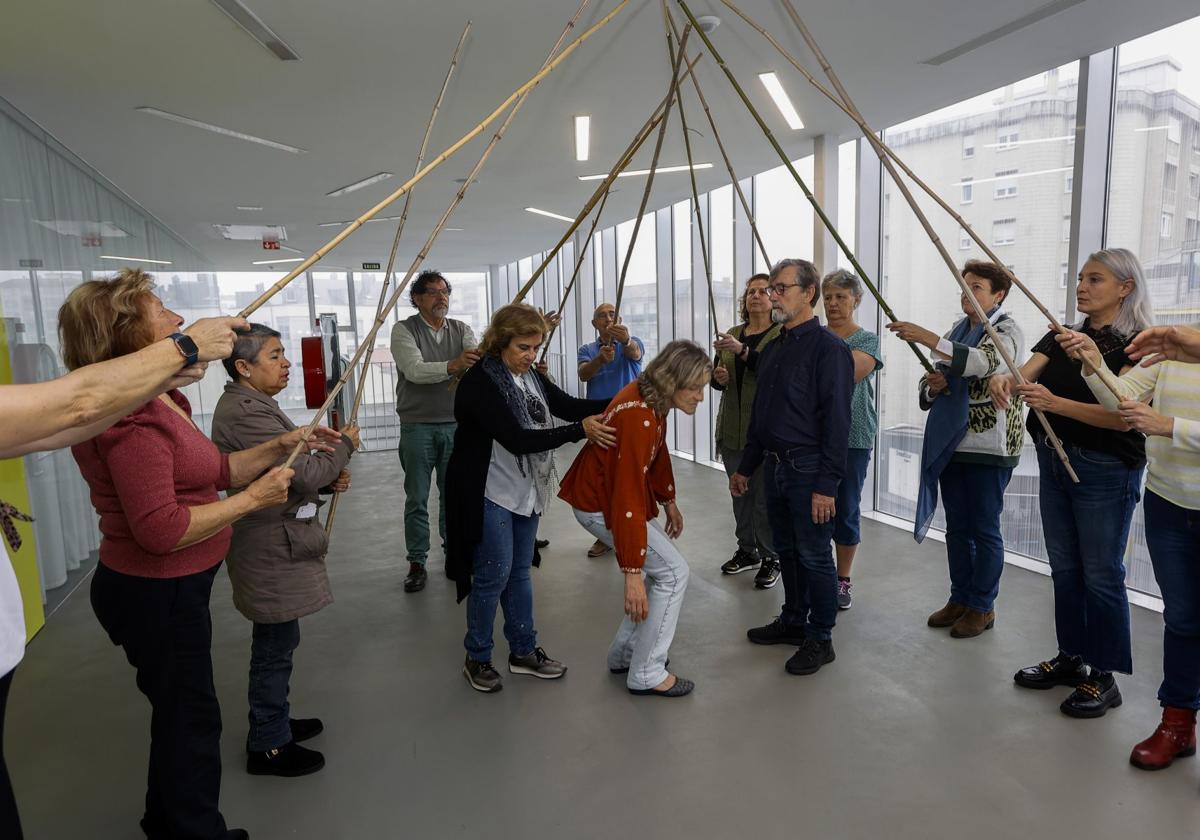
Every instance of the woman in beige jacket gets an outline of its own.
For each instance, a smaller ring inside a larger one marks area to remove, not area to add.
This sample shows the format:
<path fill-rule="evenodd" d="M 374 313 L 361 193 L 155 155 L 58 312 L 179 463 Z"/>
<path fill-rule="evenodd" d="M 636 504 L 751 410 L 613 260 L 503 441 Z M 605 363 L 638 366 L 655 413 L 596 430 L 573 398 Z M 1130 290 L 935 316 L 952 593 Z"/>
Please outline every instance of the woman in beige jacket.
<path fill-rule="evenodd" d="M 260 775 L 299 776 L 315 772 L 325 765 L 322 753 L 299 746 L 297 742 L 314 736 L 324 729 L 319 719 L 291 719 L 288 698 L 293 652 L 299 643 L 299 618 L 321 610 L 333 600 L 324 562 L 329 540 L 316 512 L 322 503 L 317 494 L 348 490 L 350 477 L 346 465 L 359 443 L 358 428 L 347 427 L 335 451 L 303 454 L 292 464 L 295 473 L 286 502 L 245 517 L 235 525 L 227 562 L 236 608 L 254 623 L 249 679 L 248 773 Z M 212 438 L 223 451 L 238 451 L 296 428 L 273 397 L 287 386 L 290 367 L 278 331 L 253 323 L 248 331 L 240 333 L 231 356 L 223 362 L 233 381 L 227 384 L 214 412 Z"/>

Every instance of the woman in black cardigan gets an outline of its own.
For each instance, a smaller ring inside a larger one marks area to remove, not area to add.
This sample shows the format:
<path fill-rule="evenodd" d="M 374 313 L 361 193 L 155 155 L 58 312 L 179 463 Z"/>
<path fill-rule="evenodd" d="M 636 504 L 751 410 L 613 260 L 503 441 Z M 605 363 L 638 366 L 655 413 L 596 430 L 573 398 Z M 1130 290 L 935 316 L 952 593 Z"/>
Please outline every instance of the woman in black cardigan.
<path fill-rule="evenodd" d="M 465 675 L 473 689 L 488 693 L 501 690 L 503 682 L 492 664 L 492 630 L 498 605 L 505 611 L 504 633 L 510 647 L 509 672 L 547 679 L 560 678 L 567 669 L 537 646 L 530 573 L 538 521 L 551 495 L 549 485 L 553 468 L 550 450 L 585 437 L 605 448 L 615 443 L 615 430 L 603 425 L 598 415 L 607 408 L 607 400 L 591 401 L 569 397 L 533 368 L 546 332 L 546 323 L 539 311 L 525 304 L 509 304 L 497 310 L 479 348 L 482 358 L 460 381 L 455 398 L 456 433 L 447 472 L 447 570 L 457 583 L 458 601 L 468 598 Z M 552 418 L 568 422 L 555 427 Z"/>

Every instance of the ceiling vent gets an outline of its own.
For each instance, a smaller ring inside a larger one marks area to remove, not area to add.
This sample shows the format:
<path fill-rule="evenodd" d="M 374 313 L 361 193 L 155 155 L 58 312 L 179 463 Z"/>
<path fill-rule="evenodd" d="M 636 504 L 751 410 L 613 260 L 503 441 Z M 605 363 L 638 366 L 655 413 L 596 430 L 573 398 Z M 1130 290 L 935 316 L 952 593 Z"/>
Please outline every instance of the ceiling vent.
<path fill-rule="evenodd" d="M 281 60 L 286 61 L 300 61 L 300 56 L 254 13 L 239 0 L 211 0 L 214 4 L 224 12 L 248 33 L 255 40 Z"/>
<path fill-rule="evenodd" d="M 1082 4 L 1085 0 L 1054 0 L 1009 23 L 985 33 L 945 52 L 921 62 L 931 66 L 939 66 L 1019 30 L 1039 22 L 1071 7 Z"/>
<path fill-rule="evenodd" d="M 257 241 L 268 240 L 287 241 L 286 227 L 279 225 L 216 224 L 215 224 L 213 226 L 222 239 L 234 241 Z"/>
<path fill-rule="evenodd" d="M 41 220 L 35 219 L 34 222 L 63 236 L 83 237 L 126 238 L 131 234 L 110 221 Z"/>

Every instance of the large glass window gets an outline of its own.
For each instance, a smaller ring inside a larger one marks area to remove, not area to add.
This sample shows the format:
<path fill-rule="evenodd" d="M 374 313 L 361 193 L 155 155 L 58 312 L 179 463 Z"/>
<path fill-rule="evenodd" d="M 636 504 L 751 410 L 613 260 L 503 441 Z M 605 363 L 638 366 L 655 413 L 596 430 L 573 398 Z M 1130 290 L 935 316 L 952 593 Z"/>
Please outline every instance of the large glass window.
<path fill-rule="evenodd" d="M 1052 310 L 1062 312 L 1066 300 L 1059 267 L 1068 260 L 1069 243 L 1061 235 L 1063 219 L 1070 215 L 1072 191 L 1063 189 L 1063 174 L 1073 163 L 1078 64 L 1069 64 L 888 129 L 885 139 L 922 178 L 953 203 L 971 226 Z M 908 205 L 885 176 L 883 204 L 883 268 L 885 297 L 899 317 L 943 334 L 961 315 L 959 288 Z M 878 380 L 880 422 L 877 449 L 877 509 L 909 520 L 914 516 L 925 415 L 918 407 L 915 385 L 923 371 L 911 351 L 892 336 L 882 338 L 887 363 Z M 1027 443 L 1006 495 L 1002 525 L 1007 549 L 1039 558 L 1045 557 L 1037 500 L 1038 467 L 1032 449 Z M 958 261 L 986 257 L 951 217 L 925 201 L 921 203 L 943 242 L 960 244 L 953 254 Z M 1025 332 L 1021 361 L 1045 331 L 1045 318 L 1015 290 L 1005 307 Z M 939 509 L 934 527 L 945 526 Z"/>
<path fill-rule="evenodd" d="M 621 320 L 645 345 L 645 357 L 647 361 L 657 354 L 659 346 L 657 310 L 657 285 L 656 232 L 654 214 L 650 213 L 643 217 L 629 262 L 620 309 Z M 618 265 L 623 265 L 628 252 L 634 226 L 634 219 L 617 225 L 617 245 Z"/>
<path fill-rule="evenodd" d="M 1200 18 L 1196 18 L 1128 43 L 1119 47 L 1106 246 L 1130 248 L 1141 258 L 1158 323 L 1173 324 L 1200 322 L 1200 62 L 1195 59 L 1195 45 L 1200 37 Z M 1146 549 L 1142 512 L 1139 506 L 1133 522 L 1128 569 L 1129 586 L 1145 591 L 1158 593 Z"/>
<path fill-rule="evenodd" d="M 756 223 L 770 259 L 774 262 L 784 258 L 798 258 L 811 259 L 813 252 L 813 210 L 801 189 L 783 165 L 754 176 L 754 206 Z M 814 160 L 811 155 L 792 163 L 811 189 L 813 184 Z M 770 270 L 763 262 L 761 253 L 755 248 L 755 272 L 761 272 Z"/>

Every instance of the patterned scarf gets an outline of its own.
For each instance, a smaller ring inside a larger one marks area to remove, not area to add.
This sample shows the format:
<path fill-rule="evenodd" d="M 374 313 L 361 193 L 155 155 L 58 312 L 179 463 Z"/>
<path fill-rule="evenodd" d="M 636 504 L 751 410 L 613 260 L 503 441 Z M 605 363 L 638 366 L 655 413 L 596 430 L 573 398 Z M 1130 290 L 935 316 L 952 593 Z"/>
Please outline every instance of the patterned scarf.
<path fill-rule="evenodd" d="M 13 520 L 32 523 L 34 519 L 30 516 L 26 515 L 10 504 L 0 501 L 0 530 L 14 554 L 18 551 L 22 543 L 22 539 Z"/>
<path fill-rule="evenodd" d="M 500 391 L 509 409 L 522 428 L 531 430 L 551 428 L 552 424 L 547 407 L 548 403 L 542 390 L 540 382 L 536 376 L 522 377 L 527 386 L 531 385 L 537 392 L 518 386 L 511 372 L 501 359 L 487 354 L 478 363 Z M 546 492 L 553 469 L 552 452 L 547 451 L 523 455 L 514 455 L 522 476 L 529 476 L 528 468 L 532 468 L 532 476 Z"/>

